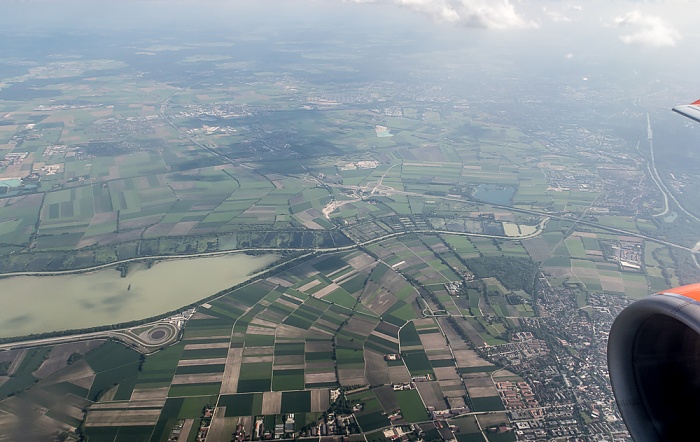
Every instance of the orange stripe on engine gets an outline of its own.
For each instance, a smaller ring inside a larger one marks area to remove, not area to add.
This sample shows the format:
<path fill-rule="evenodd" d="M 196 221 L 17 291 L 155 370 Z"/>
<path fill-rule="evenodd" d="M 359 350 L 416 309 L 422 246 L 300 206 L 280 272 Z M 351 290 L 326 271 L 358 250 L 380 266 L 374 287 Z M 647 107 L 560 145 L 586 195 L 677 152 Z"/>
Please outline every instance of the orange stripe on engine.
<path fill-rule="evenodd" d="M 684 296 L 693 300 L 700 301 L 700 283 L 695 283 L 697 284 L 692 284 L 674 288 L 667 290 L 661 293 L 669 293 Z"/>

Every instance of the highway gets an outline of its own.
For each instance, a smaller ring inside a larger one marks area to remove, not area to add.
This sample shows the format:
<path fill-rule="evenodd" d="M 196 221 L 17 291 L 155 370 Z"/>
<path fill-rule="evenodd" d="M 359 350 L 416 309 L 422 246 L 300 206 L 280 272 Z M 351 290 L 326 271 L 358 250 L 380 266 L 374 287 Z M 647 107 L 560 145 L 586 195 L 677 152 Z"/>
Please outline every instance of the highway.
<path fill-rule="evenodd" d="M 505 240 L 521 240 L 533 238 L 542 233 L 549 219 L 555 219 L 572 223 L 572 227 L 578 224 L 622 235 L 639 238 L 690 252 L 694 258 L 697 251 L 693 248 L 640 233 L 608 226 L 594 222 L 582 220 L 582 214 L 576 219 L 566 215 L 561 215 L 530 209 L 469 201 L 459 197 L 441 196 L 433 196 L 431 198 L 467 203 L 472 203 L 487 207 L 538 216 L 542 219 L 535 232 L 530 234 L 510 237 L 506 236 L 463 232 L 458 232 L 436 229 L 418 229 L 389 233 L 369 240 L 361 241 L 351 238 L 354 243 L 345 246 L 325 248 L 256 248 L 205 252 L 181 255 L 161 255 L 133 258 L 121 260 L 88 268 L 57 271 L 34 271 L 7 273 L 0 275 L 0 279 L 15 276 L 53 276 L 86 273 L 108 268 L 121 264 L 136 262 L 219 256 L 242 252 L 275 253 L 286 251 L 307 252 L 294 260 L 299 259 L 311 253 L 328 253 L 346 251 L 365 246 L 392 238 L 410 234 L 435 234 L 490 238 Z M 116 330 L 56 337 L 37 340 L 21 341 L 0 345 L 0 349 L 24 347 L 32 345 L 49 345 L 77 340 L 114 337 L 125 337 Z M 385 195 L 426 196 L 413 192 L 398 191 L 386 186 L 380 186 L 381 179 L 372 191 Z M 673 195 L 669 193 L 669 197 L 687 214 L 700 222 L 700 220 L 687 212 L 677 201 Z M 261 273 L 273 270 L 276 266 L 251 276 L 251 280 Z"/>
<path fill-rule="evenodd" d="M 670 198 L 676 205 L 678 209 L 694 220 L 700 222 L 700 218 L 699 218 L 687 210 L 676 198 L 674 194 L 670 191 L 661 178 L 656 167 L 653 143 L 653 134 L 649 114 L 647 114 L 648 129 L 647 127 L 649 146 L 650 144 L 650 156 L 651 176 L 664 195 L 666 202 L 667 210 L 668 212 L 668 199 Z M 666 213 L 666 212 L 663 213 L 656 216 L 659 216 Z"/>
<path fill-rule="evenodd" d="M 477 201 L 471 201 L 460 197 L 440 196 L 430 195 L 431 199 L 439 199 L 472 204 L 501 209 L 521 213 L 523 213 L 580 224 L 624 235 L 643 239 L 694 253 L 696 251 L 692 248 L 658 238 L 636 232 L 629 231 L 592 222 L 574 218 L 566 215 L 557 215 L 549 212 L 545 212 L 531 209 L 518 208 L 511 206 L 502 205 Z M 397 195 L 425 197 L 425 195 L 413 192 L 399 191 L 394 189 L 386 191 L 386 195 Z M 467 235 L 480 236 L 490 236 L 471 233 L 467 233 Z M 512 237 L 509 239 L 523 239 L 516 237 Z M 354 186 L 343 186 L 351 188 Z M 455 234 L 459 232 L 449 232 Z M 337 188 L 341 185 L 335 185 Z"/>

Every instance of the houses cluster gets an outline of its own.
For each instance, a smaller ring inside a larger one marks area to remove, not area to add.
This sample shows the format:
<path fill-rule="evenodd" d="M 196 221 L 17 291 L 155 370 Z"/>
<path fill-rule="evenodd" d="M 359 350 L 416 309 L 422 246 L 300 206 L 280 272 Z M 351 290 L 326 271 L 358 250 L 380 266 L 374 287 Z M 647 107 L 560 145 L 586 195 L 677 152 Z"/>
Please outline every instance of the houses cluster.
<path fill-rule="evenodd" d="M 642 241 L 636 238 L 629 238 L 629 241 L 616 241 L 610 245 L 613 253 L 609 260 L 619 263 L 621 270 L 634 271 L 639 271 L 642 269 L 643 261 L 643 254 Z"/>
<path fill-rule="evenodd" d="M 525 339 L 523 334 L 517 339 L 513 339 L 514 342 L 493 346 L 488 346 L 480 347 L 479 350 L 484 356 L 505 365 L 520 365 L 525 361 L 549 354 L 547 343 L 543 340 L 533 338 L 530 333 L 530 338 Z"/>
<path fill-rule="evenodd" d="M 430 373 L 428 373 L 424 375 L 414 376 L 412 378 L 412 382 L 428 382 L 433 380 L 433 379 Z"/>
<path fill-rule="evenodd" d="M 537 287 L 537 305 L 540 318 L 521 318 L 520 324 L 526 329 L 513 334 L 511 343 L 482 352 L 490 361 L 503 363 L 520 362 L 509 365 L 525 382 L 498 382 L 497 387 L 512 422 L 517 425 L 516 433 L 519 440 L 537 440 L 557 438 L 585 438 L 595 440 L 615 434 L 615 440 L 631 440 L 617 410 L 607 375 L 607 355 L 606 351 L 607 333 L 614 318 L 629 302 L 626 298 L 604 293 L 587 293 L 588 310 L 582 311 L 579 305 L 581 288 L 574 284 L 553 287 L 543 275 L 539 275 Z M 521 346 L 530 346 L 528 351 L 522 353 Z M 546 341 L 537 337 L 547 337 Z"/>
<path fill-rule="evenodd" d="M 547 180 L 549 185 L 549 190 L 560 191 L 568 191 L 572 190 L 586 192 L 597 192 L 601 190 L 601 182 L 598 176 L 586 171 L 570 171 L 562 166 L 553 167 L 546 169 Z"/>
<path fill-rule="evenodd" d="M 345 171 L 349 170 L 366 169 L 372 169 L 376 168 L 381 164 L 377 161 L 373 160 L 364 160 L 366 161 L 348 162 L 343 162 L 337 166 L 339 170 Z"/>
<path fill-rule="evenodd" d="M 273 428 L 267 428 L 265 425 L 265 416 L 256 416 L 253 428 L 253 434 L 249 436 L 245 434 L 244 428 L 240 425 L 233 437 L 232 441 L 239 442 L 245 440 L 270 440 L 293 439 L 300 437 L 346 436 L 353 434 L 360 434 L 360 429 L 353 414 L 338 414 L 330 412 L 315 423 L 304 427 L 300 431 L 298 428 L 297 418 L 294 413 L 283 414 L 280 419 L 275 419 Z"/>
<path fill-rule="evenodd" d="M 457 406 L 457 407 L 444 410 L 435 410 L 435 408 L 429 405 L 428 410 L 433 420 L 442 420 L 454 417 L 470 411 L 468 407 L 464 406 Z"/>
<path fill-rule="evenodd" d="M 169 442 L 178 442 L 183 432 L 183 429 L 186 430 L 184 427 L 185 423 L 185 420 L 178 420 L 175 424 L 170 431 L 169 436 L 167 440 Z M 187 436 L 187 434 L 184 434 L 185 439 Z"/>
<path fill-rule="evenodd" d="M 412 382 L 408 382 L 406 383 L 398 383 L 392 384 L 392 387 L 394 391 L 412 390 L 415 389 L 415 384 Z"/>
<path fill-rule="evenodd" d="M 504 381 L 502 382 L 496 382 L 496 387 L 507 410 L 535 409 L 536 410 L 531 410 L 531 415 L 534 417 L 539 416 L 540 410 L 536 409 L 540 405 L 531 388 L 527 382 L 520 382 Z"/>
<path fill-rule="evenodd" d="M 20 165 L 28 155 L 28 152 L 17 152 L 13 153 L 7 153 L 1 161 L 0 159 L 0 167 L 5 167 L 13 165 Z"/>
<path fill-rule="evenodd" d="M 203 409 L 202 417 L 200 420 L 198 431 L 197 430 L 196 442 L 204 442 L 206 439 L 211 425 L 211 421 L 213 416 L 213 408 L 207 404 Z"/>
<path fill-rule="evenodd" d="M 460 293 L 463 285 L 463 281 L 454 281 L 445 283 L 444 282 L 444 286 L 450 296 L 458 296 Z"/>
<path fill-rule="evenodd" d="M 411 439 L 411 434 L 413 433 L 413 429 L 409 427 L 408 428 L 401 426 L 393 426 L 384 430 L 383 429 L 383 434 L 386 439 L 393 442 L 403 441 L 407 441 Z"/>
<path fill-rule="evenodd" d="M 282 416 L 282 420 L 275 420 L 274 427 L 272 428 L 266 428 L 264 422 L 264 416 L 257 416 L 255 422 L 253 434 L 253 440 L 266 440 L 279 439 L 294 438 L 296 434 L 295 429 L 295 424 L 296 422 L 294 413 L 290 413 Z"/>
<path fill-rule="evenodd" d="M 234 442 L 241 442 L 247 440 L 247 437 L 244 426 L 242 424 L 238 424 L 235 431 L 232 435 L 232 437 L 231 441 Z"/>
<path fill-rule="evenodd" d="M 70 147 L 66 145 L 58 144 L 56 145 L 50 145 L 46 147 L 43 153 L 43 156 L 61 155 L 70 156 L 75 156 L 75 151 L 79 148 L 75 147 Z"/>
<path fill-rule="evenodd" d="M 309 436 L 334 436 L 332 435 L 346 436 L 360 433 L 360 429 L 353 414 L 342 414 L 328 413 L 326 417 L 316 425 L 312 426 L 309 432 Z"/>
<path fill-rule="evenodd" d="M 291 413 L 284 416 L 282 421 L 276 421 L 274 429 L 274 438 L 277 439 L 287 438 L 291 438 L 295 436 L 295 413 Z"/>

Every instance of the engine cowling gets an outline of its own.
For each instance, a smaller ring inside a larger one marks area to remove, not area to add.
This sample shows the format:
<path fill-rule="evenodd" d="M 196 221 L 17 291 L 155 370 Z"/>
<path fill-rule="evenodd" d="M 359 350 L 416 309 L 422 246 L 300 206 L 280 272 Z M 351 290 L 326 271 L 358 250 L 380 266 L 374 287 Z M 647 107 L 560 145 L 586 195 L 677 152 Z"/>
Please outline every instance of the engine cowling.
<path fill-rule="evenodd" d="M 655 294 L 634 303 L 621 312 L 612 325 L 608 343 L 608 364 L 610 377 L 615 397 L 623 418 L 635 442 L 658 441 L 687 441 L 688 433 L 700 418 L 700 284 L 693 284 Z"/>

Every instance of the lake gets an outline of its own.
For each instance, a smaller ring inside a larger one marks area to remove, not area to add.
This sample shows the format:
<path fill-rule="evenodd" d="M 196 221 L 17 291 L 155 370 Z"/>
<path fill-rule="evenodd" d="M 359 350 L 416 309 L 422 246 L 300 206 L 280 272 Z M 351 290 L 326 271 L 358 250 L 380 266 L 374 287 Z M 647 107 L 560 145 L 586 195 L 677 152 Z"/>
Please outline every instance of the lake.
<path fill-rule="evenodd" d="M 276 261 L 280 256 L 273 254 L 253 256 L 242 254 L 158 261 L 149 269 L 146 264 L 130 264 L 128 275 L 123 278 L 113 267 L 86 273 L 56 276 L 18 276 L 0 279 L 0 301 L 3 307 L 0 313 L 0 337 L 20 336 L 37 333 L 92 327 L 142 319 L 165 313 L 200 300 L 244 281 L 251 275 Z"/>
<path fill-rule="evenodd" d="M 481 184 L 476 187 L 476 190 L 473 196 L 477 199 L 488 203 L 502 205 L 511 205 L 511 199 L 515 191 L 515 188 L 510 186 L 505 186 L 490 184 Z"/>

